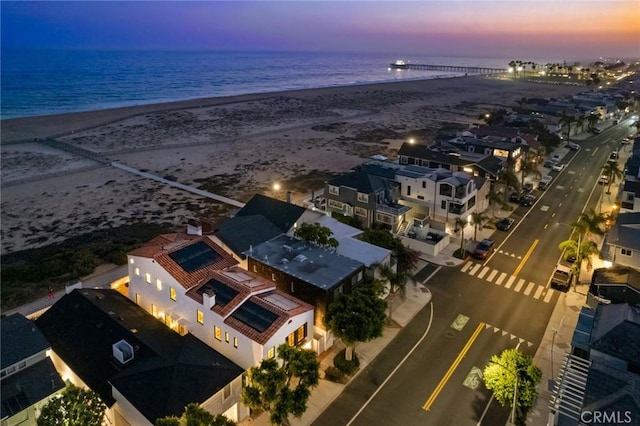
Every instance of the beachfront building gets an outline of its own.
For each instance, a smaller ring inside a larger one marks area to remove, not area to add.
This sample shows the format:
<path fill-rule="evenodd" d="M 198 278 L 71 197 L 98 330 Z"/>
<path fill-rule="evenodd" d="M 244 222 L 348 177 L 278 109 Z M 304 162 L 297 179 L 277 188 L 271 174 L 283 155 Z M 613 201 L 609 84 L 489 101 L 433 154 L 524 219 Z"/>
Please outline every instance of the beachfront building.
<path fill-rule="evenodd" d="M 305 329 L 299 339 L 310 339 L 312 349 L 320 354 L 333 345 L 333 336 L 326 331 L 323 320 L 326 311 L 331 302 L 344 293 L 347 294 L 364 279 L 365 265 L 361 262 L 339 254 L 332 250 L 320 247 L 286 235 L 282 235 L 253 247 L 247 252 L 249 272 L 265 278 L 276 284 L 277 289 L 305 302 L 314 307 L 313 329 Z"/>
<path fill-rule="evenodd" d="M 388 227 L 392 232 L 396 232 L 405 220 L 405 215 L 411 208 L 397 203 L 400 196 L 400 184 L 394 180 L 394 171 L 389 171 L 388 176 L 381 176 L 369 174 L 365 171 L 357 169 L 330 180 L 325 186 L 324 196 L 327 201 L 327 212 L 331 214 L 336 213 L 342 215 L 356 218 L 365 228 L 376 224 Z"/>
<path fill-rule="evenodd" d="M 57 371 L 49 355 L 51 347 L 48 341 L 32 321 L 16 313 L 2 318 L 0 324 L 0 341 L 1 345 L 0 372 L 0 425 L 5 426 L 19 425 L 24 426 L 35 426 L 41 409 L 52 398 L 64 389 L 65 385 Z"/>
<path fill-rule="evenodd" d="M 628 303 L 634 306 L 640 306 L 640 271 L 636 269 L 625 266 L 614 265 L 608 268 L 599 268 L 594 271 L 588 293 L 587 302 L 593 309 L 599 303 Z"/>
<path fill-rule="evenodd" d="M 640 212 L 640 180 L 625 180 L 623 186 L 619 189 L 620 209 L 620 213 L 631 212 Z"/>
<path fill-rule="evenodd" d="M 549 424 L 557 425 L 614 424 L 638 424 L 636 414 L 640 412 L 640 401 L 638 397 L 638 388 L 640 384 L 640 363 L 638 357 L 640 338 L 640 308 L 626 303 L 619 304 L 599 304 L 596 308 L 583 307 L 580 314 L 572 340 L 572 351 L 566 357 L 554 386 L 550 402 L 551 416 Z"/>
<path fill-rule="evenodd" d="M 180 334 L 191 333 L 205 343 L 245 369 L 259 364 L 261 360 L 274 356 L 275 346 L 285 342 L 295 345 L 305 343 L 297 337 L 313 325 L 313 307 L 277 290 L 275 284 L 234 265 L 236 261 L 208 238 L 176 234 L 160 236 L 128 255 L 130 272 L 129 297 L 153 316 Z"/>
<path fill-rule="evenodd" d="M 194 403 L 214 414 L 222 414 L 236 422 L 249 415 L 249 411 L 240 401 L 245 370 L 189 333 L 181 335 L 172 331 L 116 290 L 76 289 L 65 295 L 34 322 L 51 344 L 51 359 L 63 378 L 82 388 L 89 388 L 96 392 L 107 406 L 106 424 L 118 426 L 134 425 L 138 426 L 155 425 L 156 419 L 168 416 L 180 416 L 187 404 Z"/>

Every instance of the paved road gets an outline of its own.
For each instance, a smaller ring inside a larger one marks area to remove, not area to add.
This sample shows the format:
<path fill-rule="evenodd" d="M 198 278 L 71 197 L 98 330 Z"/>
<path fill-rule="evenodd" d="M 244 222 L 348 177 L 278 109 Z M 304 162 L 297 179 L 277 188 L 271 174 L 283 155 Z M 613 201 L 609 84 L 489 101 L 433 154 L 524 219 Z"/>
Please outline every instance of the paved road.
<path fill-rule="evenodd" d="M 592 189 L 600 190 L 596 183 L 600 169 L 620 139 L 628 134 L 628 126 L 616 126 L 582 142 L 583 149 L 577 152 L 569 151 L 562 161 L 570 165 L 561 172 L 552 172 L 556 177 L 550 188 L 540 195 L 540 202 L 529 209 L 519 206 L 513 217 L 522 221 L 511 234 L 498 231 L 494 234 L 501 249 L 485 263 L 472 261 L 457 269 L 442 269 L 427 283 L 433 295 L 433 303 L 424 308 L 372 364 L 347 386 L 342 394 L 315 420 L 314 425 L 477 425 L 484 412 L 483 425 L 505 424 L 510 410 L 501 407 L 494 401 L 486 408 L 490 397 L 482 383 L 472 390 L 477 383 L 475 371 L 484 367 L 493 354 L 514 346 L 533 356 L 540 342 L 560 293 L 547 287 L 549 278 L 560 255 L 558 244 L 570 236 L 572 223 L 577 220 L 584 207 L 597 209 L 597 193 L 591 198 Z M 466 321 L 460 330 L 452 327 L 462 315 Z"/>

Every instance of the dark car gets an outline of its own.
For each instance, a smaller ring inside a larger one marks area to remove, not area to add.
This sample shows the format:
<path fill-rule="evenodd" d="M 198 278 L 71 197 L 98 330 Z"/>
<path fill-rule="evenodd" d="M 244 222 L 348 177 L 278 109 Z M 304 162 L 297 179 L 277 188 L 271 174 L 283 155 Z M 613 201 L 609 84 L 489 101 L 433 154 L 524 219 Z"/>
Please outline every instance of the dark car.
<path fill-rule="evenodd" d="M 552 161 L 548 160 L 546 160 L 543 165 L 546 168 L 552 168 L 554 163 Z"/>
<path fill-rule="evenodd" d="M 509 200 L 516 203 L 520 201 L 522 194 L 518 192 L 513 192 L 510 196 Z"/>
<path fill-rule="evenodd" d="M 497 229 L 505 231 L 509 231 L 514 222 L 514 219 L 507 217 L 506 217 L 502 219 L 496 224 Z"/>
<path fill-rule="evenodd" d="M 529 182 L 528 182 L 523 185 L 522 190 L 525 192 L 531 192 L 533 189 L 533 183 Z"/>
<path fill-rule="evenodd" d="M 536 199 L 535 195 L 531 194 L 526 194 L 525 197 L 524 195 L 520 201 L 520 205 L 528 207 L 531 206 L 535 203 Z"/>
<path fill-rule="evenodd" d="M 484 239 L 477 245 L 473 253 L 473 257 L 480 259 L 485 259 L 493 252 L 494 248 L 494 241 L 489 239 Z"/>

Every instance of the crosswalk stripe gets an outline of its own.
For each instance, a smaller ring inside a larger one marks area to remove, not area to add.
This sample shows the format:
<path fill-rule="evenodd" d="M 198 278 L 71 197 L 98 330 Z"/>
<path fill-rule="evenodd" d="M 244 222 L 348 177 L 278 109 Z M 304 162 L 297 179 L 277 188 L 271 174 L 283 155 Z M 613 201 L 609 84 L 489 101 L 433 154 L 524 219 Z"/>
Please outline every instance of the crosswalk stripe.
<path fill-rule="evenodd" d="M 545 303 L 549 303 L 551 300 L 553 294 L 553 290 L 548 288 L 547 293 L 543 300 Z"/>
<path fill-rule="evenodd" d="M 489 270 L 490 268 L 485 266 L 482 270 L 478 275 L 477 277 L 479 278 L 483 278 Z"/>
<path fill-rule="evenodd" d="M 538 287 L 535 293 L 534 294 L 534 299 L 539 299 L 544 289 L 544 286 L 538 285 Z"/>
<path fill-rule="evenodd" d="M 514 281 L 515 281 L 516 277 L 512 275 L 511 275 L 507 281 L 505 288 L 510 288 Z"/>
<path fill-rule="evenodd" d="M 486 280 L 490 282 L 492 282 L 496 275 L 497 275 L 498 272 L 499 271 L 494 269 L 489 275 Z"/>
<path fill-rule="evenodd" d="M 471 267 L 472 263 L 471 262 L 467 262 L 460 271 L 465 272 Z"/>
<path fill-rule="evenodd" d="M 529 296 L 529 295 L 535 286 L 535 283 L 531 282 L 530 281 L 526 288 L 524 292 L 523 293 L 524 295 Z"/>
<path fill-rule="evenodd" d="M 501 274 L 495 282 L 496 285 L 501 285 L 504 279 L 506 278 L 507 274 L 505 273 L 501 273 Z"/>
<path fill-rule="evenodd" d="M 514 289 L 515 292 L 519 292 L 522 288 L 524 284 L 525 280 L 524 279 L 520 279 L 517 284 L 515 288 Z"/>
<path fill-rule="evenodd" d="M 478 270 L 482 266 L 479 264 L 475 264 L 474 266 L 469 273 L 469 275 L 473 276 Z"/>

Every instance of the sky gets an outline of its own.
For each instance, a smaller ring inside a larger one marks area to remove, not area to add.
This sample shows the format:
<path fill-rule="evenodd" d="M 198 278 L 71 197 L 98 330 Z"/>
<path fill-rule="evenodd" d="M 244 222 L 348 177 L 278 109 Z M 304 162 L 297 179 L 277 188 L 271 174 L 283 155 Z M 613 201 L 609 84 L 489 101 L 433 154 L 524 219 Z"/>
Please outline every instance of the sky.
<path fill-rule="evenodd" d="M 418 55 L 509 57 L 517 59 L 549 57 L 595 58 L 604 57 L 640 58 L 640 0 L 542 0 L 524 1 L 514 0 L 492 1 L 485 0 L 407 1 L 241 1 L 72 1 L 66 2 L 11 1 L 1 0 L 1 49 L 15 48 L 211 50 L 323 51 L 372 52 Z"/>

